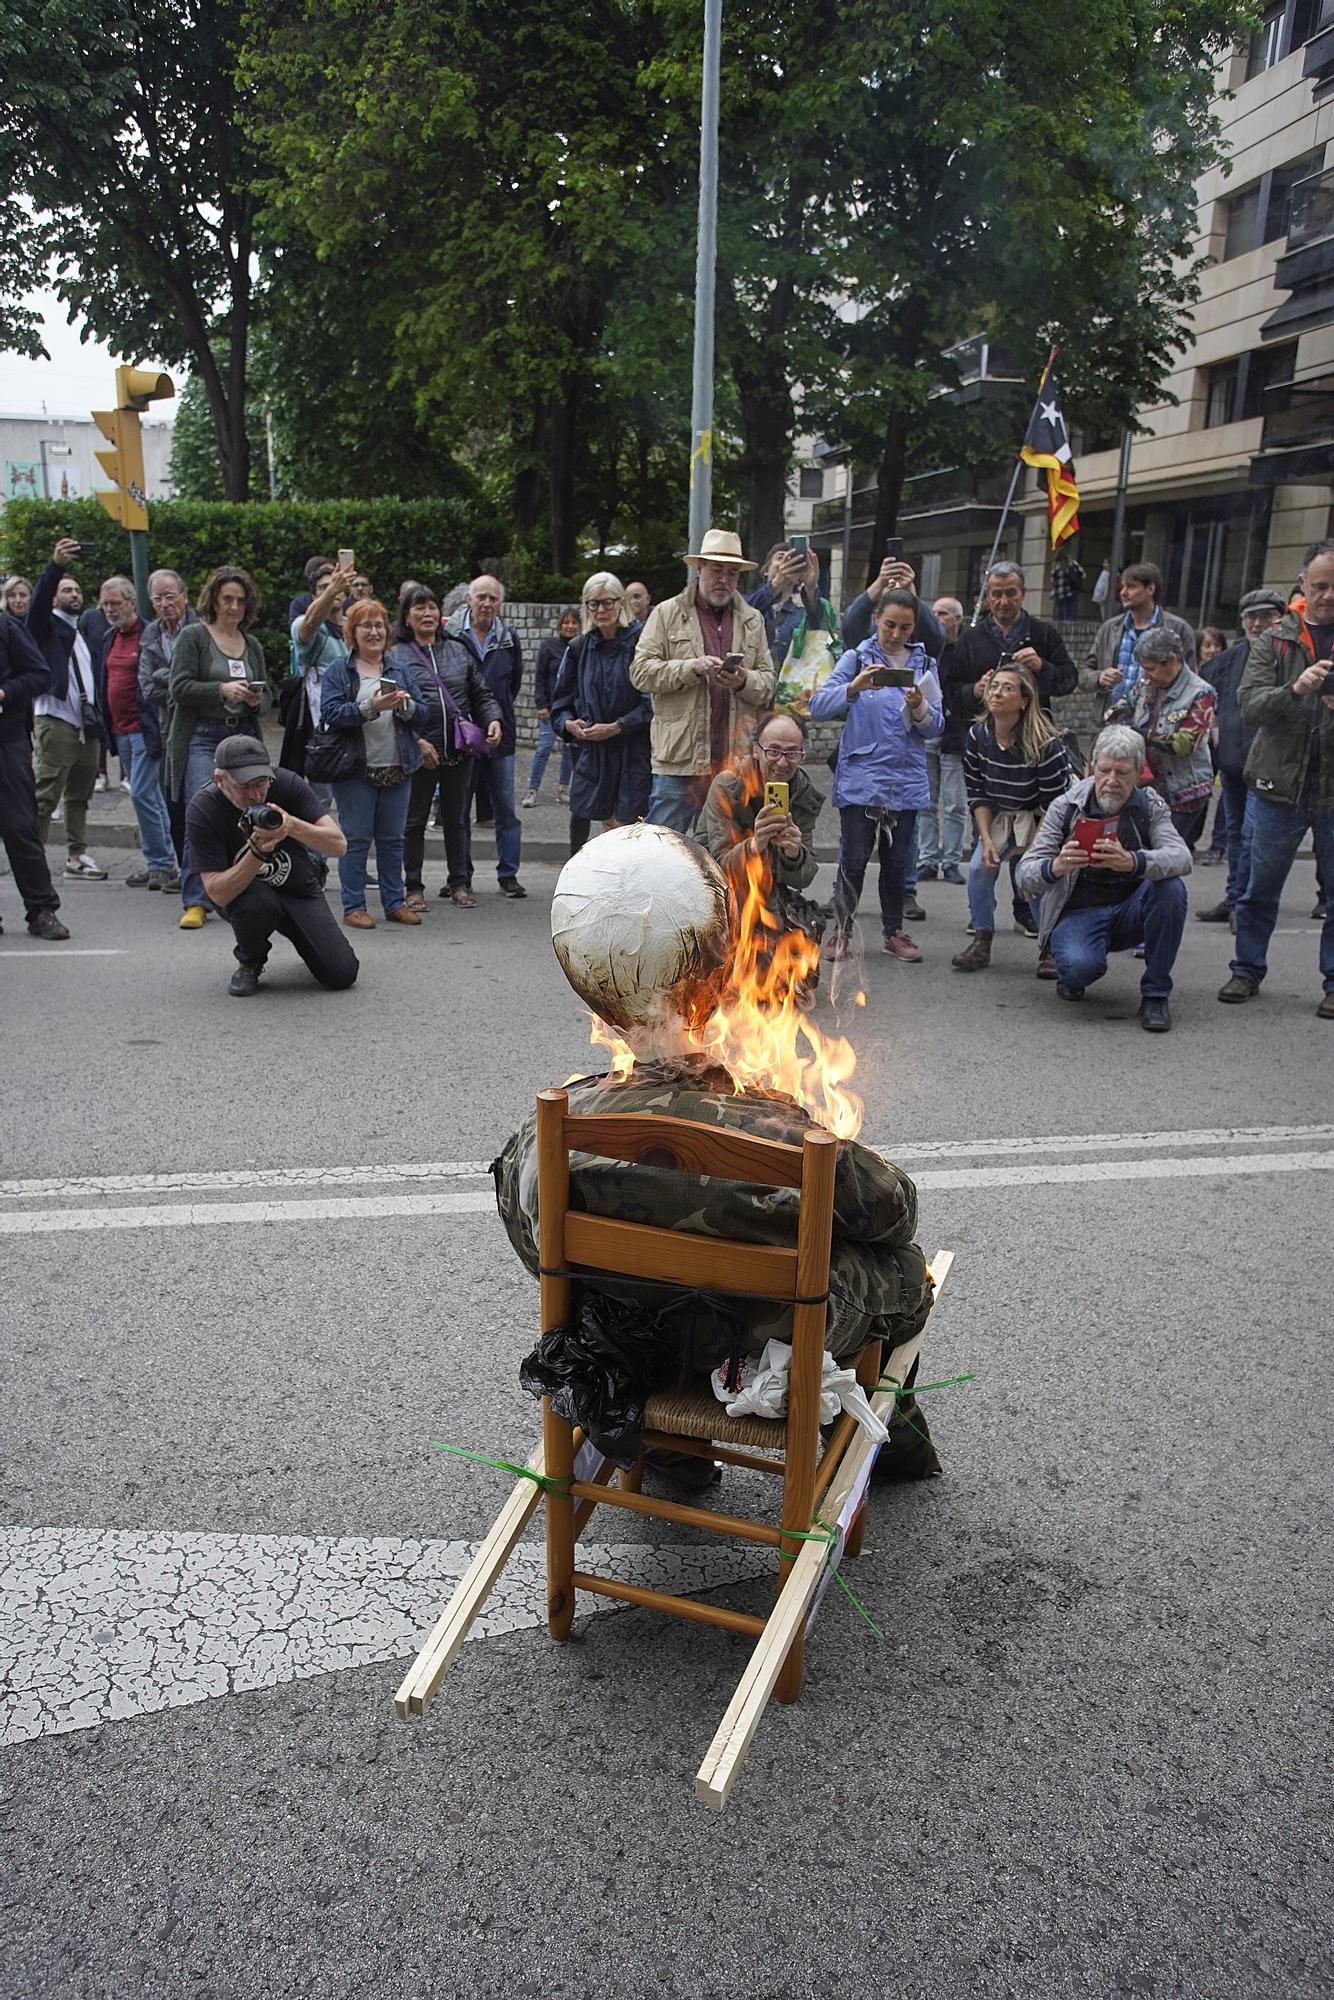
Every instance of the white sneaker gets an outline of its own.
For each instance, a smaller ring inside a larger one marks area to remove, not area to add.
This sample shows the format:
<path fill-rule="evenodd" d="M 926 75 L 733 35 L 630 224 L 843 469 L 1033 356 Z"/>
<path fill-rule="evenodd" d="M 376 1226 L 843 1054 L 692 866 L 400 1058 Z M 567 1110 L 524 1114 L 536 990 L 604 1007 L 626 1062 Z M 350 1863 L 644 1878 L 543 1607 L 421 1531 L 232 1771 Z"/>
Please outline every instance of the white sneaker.
<path fill-rule="evenodd" d="M 79 878 L 91 880 L 107 880 L 107 870 L 99 866 L 89 852 L 85 851 L 77 856 L 70 856 L 67 860 L 63 871 L 66 878 Z"/>
<path fill-rule="evenodd" d="M 521 804 L 522 808 L 531 808 L 536 806 L 538 802 L 538 794 L 536 790 L 529 789 L 522 799 Z"/>
<path fill-rule="evenodd" d="M 104 792 L 108 790 L 108 778 L 105 773 L 99 772 L 95 779 L 94 792 Z"/>

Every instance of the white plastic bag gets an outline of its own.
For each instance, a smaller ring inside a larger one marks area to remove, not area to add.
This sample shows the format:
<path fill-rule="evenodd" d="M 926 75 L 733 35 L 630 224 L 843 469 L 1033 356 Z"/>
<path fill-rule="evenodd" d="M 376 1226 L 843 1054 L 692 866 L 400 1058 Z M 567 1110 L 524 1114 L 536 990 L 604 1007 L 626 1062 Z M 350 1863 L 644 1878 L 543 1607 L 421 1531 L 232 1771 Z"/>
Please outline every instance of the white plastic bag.
<path fill-rule="evenodd" d="M 730 1416 L 751 1415 L 777 1421 L 786 1415 L 792 1349 L 790 1344 L 770 1338 L 758 1360 L 747 1356 L 742 1363 L 740 1388 L 734 1392 L 726 1386 L 721 1367 L 710 1376 L 714 1392 Z M 820 1416 L 822 1425 L 832 1422 L 841 1410 L 850 1414 L 875 1441 L 884 1444 L 889 1433 L 872 1410 L 852 1368 L 841 1368 L 827 1350 L 823 1357 Z"/>

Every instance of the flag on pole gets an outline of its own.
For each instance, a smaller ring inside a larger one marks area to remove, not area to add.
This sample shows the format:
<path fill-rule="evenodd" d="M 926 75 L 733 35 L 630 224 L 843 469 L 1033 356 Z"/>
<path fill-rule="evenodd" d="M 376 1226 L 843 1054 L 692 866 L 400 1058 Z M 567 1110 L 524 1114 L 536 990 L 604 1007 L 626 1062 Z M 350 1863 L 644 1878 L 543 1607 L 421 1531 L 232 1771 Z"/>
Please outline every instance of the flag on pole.
<path fill-rule="evenodd" d="M 1068 434 L 1060 408 L 1059 394 L 1054 374 L 1050 367 L 1044 373 L 1037 399 L 1019 455 L 1026 464 L 1046 470 L 1051 547 L 1055 549 L 1078 531 L 1079 492 Z"/>

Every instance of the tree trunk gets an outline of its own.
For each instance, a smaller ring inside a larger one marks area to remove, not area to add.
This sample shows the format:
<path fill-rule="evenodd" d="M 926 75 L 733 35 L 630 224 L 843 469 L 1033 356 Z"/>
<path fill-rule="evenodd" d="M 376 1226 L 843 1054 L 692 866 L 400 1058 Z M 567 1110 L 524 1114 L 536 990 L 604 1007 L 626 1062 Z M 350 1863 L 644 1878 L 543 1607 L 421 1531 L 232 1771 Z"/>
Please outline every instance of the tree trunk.
<path fill-rule="evenodd" d="M 520 538 L 527 538 L 534 532 L 543 516 L 545 495 L 546 412 L 539 399 L 533 397 L 528 426 L 515 440 L 517 446 L 512 485 L 512 510 L 516 532 Z"/>
<path fill-rule="evenodd" d="M 550 523 L 552 567 L 561 576 L 573 573 L 577 556 L 577 523 L 575 509 L 576 442 L 578 420 L 582 402 L 582 381 L 576 374 L 566 377 L 561 389 L 551 399 L 549 420 Z"/>
<path fill-rule="evenodd" d="M 743 543 L 746 553 L 756 562 L 762 561 L 770 548 L 784 537 L 793 415 L 790 398 L 770 396 L 758 401 L 749 399 L 742 401 L 742 417 L 745 448 L 742 464 L 747 476 L 746 503 L 743 518 Z"/>

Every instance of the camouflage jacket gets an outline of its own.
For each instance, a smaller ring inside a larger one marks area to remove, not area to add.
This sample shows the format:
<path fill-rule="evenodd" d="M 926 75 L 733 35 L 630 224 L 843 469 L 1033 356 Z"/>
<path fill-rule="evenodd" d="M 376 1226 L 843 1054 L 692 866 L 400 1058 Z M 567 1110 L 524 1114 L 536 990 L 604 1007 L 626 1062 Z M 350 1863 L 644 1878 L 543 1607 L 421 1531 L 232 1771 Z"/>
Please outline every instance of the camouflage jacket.
<path fill-rule="evenodd" d="M 872 1337 L 896 1343 L 921 1328 L 930 1309 L 931 1295 L 923 1254 L 913 1239 L 917 1220 L 916 1190 L 908 1176 L 859 1142 L 842 1143 L 836 1172 L 834 1225 L 826 1347 L 838 1358 L 854 1354 Z M 571 1155 L 571 1206 L 590 1213 L 764 1244 L 796 1245 L 798 1207 L 797 1191 L 707 1179 L 658 1167 Z M 571 1114 L 637 1113 L 670 1116 L 799 1145 L 812 1120 L 788 1097 L 737 1096 L 724 1074 L 697 1059 L 682 1064 L 640 1064 L 626 1082 L 596 1075 L 568 1085 Z M 517 1130 L 492 1166 L 500 1217 L 517 1255 L 532 1274 L 538 1273 L 536 1119 Z M 745 1351 L 758 1352 L 769 1337 L 791 1340 L 791 1311 L 770 1301 L 727 1297 L 726 1310 L 741 1326 Z M 730 1350 L 734 1330 L 703 1293 L 694 1333 L 696 1361 L 713 1366 Z M 664 1306 L 669 1287 L 599 1277 L 595 1289 L 654 1310 Z"/>

